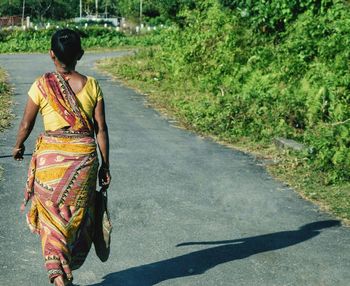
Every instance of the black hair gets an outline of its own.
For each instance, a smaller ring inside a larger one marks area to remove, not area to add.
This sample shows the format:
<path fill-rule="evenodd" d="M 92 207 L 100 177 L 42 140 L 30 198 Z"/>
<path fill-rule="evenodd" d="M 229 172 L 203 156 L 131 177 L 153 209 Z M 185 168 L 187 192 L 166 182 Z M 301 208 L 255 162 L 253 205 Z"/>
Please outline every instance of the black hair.
<path fill-rule="evenodd" d="M 56 31 L 53 35 L 51 39 L 51 49 L 59 61 L 67 66 L 71 66 L 75 64 L 77 60 L 79 60 L 83 54 L 83 50 L 81 46 L 81 42 L 80 35 L 76 31 L 69 29 L 63 29 Z"/>

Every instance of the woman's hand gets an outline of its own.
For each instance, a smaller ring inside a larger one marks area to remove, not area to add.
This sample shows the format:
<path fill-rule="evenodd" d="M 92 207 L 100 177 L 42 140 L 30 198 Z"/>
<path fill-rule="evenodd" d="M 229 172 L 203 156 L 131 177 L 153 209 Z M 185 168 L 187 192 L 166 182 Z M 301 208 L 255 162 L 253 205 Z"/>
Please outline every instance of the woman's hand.
<path fill-rule="evenodd" d="M 14 159 L 18 161 L 22 161 L 23 159 L 24 152 L 25 150 L 25 146 L 23 144 L 19 147 L 15 146 L 13 149 L 12 155 Z"/>
<path fill-rule="evenodd" d="M 101 167 L 98 174 L 99 180 L 99 186 L 105 188 L 106 190 L 109 186 L 111 181 L 111 177 L 110 173 L 109 168 L 107 168 L 103 166 L 101 166 Z"/>

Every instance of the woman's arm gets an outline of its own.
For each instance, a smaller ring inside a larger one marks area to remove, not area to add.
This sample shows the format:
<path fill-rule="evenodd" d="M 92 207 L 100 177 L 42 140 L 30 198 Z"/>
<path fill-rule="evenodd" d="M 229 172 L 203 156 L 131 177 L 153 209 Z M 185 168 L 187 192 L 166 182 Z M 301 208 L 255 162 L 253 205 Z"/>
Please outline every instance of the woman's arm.
<path fill-rule="evenodd" d="M 105 116 L 104 100 L 102 99 L 98 101 L 94 111 L 94 125 L 97 141 L 99 147 L 102 163 L 99 172 L 99 185 L 107 189 L 111 181 L 111 177 L 109 169 L 109 143 L 108 128 L 106 123 Z"/>
<path fill-rule="evenodd" d="M 36 117 L 39 109 L 39 106 L 35 104 L 31 98 L 28 98 L 28 99 L 24 112 L 19 128 L 15 145 L 13 149 L 13 158 L 16 160 L 22 160 L 25 149 L 24 143 L 30 134 L 34 126 Z"/>

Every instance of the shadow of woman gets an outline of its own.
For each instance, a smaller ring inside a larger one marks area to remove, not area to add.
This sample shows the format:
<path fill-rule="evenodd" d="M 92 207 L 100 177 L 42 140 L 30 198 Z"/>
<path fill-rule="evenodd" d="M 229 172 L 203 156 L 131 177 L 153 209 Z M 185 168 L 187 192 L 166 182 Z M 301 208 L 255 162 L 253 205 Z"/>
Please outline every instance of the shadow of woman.
<path fill-rule="evenodd" d="M 218 241 L 190 242 L 178 244 L 177 246 L 204 245 L 223 245 L 192 252 L 184 255 L 152 263 L 131 268 L 106 275 L 103 282 L 89 286 L 105 286 L 109 285 L 120 286 L 148 286 L 155 285 L 163 281 L 176 278 L 194 275 L 199 275 L 216 266 L 227 262 L 245 258 L 256 254 L 280 249 L 301 243 L 318 235 L 322 229 L 340 225 L 340 222 L 336 220 L 329 220 L 325 221 L 320 221 L 304 225 L 297 230 L 291 231 L 285 231 L 245 238 L 232 240 Z"/>

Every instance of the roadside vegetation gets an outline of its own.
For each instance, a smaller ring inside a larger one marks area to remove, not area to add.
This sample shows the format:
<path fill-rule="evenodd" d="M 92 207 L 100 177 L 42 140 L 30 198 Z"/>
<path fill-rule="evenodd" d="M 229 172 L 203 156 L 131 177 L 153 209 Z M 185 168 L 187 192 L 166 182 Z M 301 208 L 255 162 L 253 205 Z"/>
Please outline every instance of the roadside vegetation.
<path fill-rule="evenodd" d="M 11 101 L 10 97 L 11 91 L 9 86 L 6 80 L 6 74 L 4 70 L 0 69 L 0 132 L 2 131 L 9 126 L 12 116 L 10 107 L 11 105 Z"/>
<path fill-rule="evenodd" d="M 111 27 L 107 28 L 98 25 L 85 27 L 77 27 L 73 24 L 61 26 L 77 30 L 81 34 L 83 47 L 87 50 L 106 49 L 112 49 L 154 45 L 158 44 L 160 40 L 160 31 L 153 31 L 151 36 L 143 34 L 139 35 L 127 35 Z M 0 53 L 32 52 L 47 52 L 50 48 L 50 42 L 52 34 L 57 30 L 56 26 L 48 29 L 38 29 L 40 30 L 30 29 L 26 30 L 20 29 L 7 29 L 0 30 Z"/>
<path fill-rule="evenodd" d="M 11 101 L 10 97 L 11 91 L 9 86 L 7 82 L 6 74 L 4 70 L 0 69 L 0 132 L 1 132 L 10 125 L 10 121 L 13 117 L 11 113 Z M 0 180 L 1 182 L 2 178 L 3 169 L 0 165 Z"/>
<path fill-rule="evenodd" d="M 330 0 L 306 0 L 302 1 L 270 0 L 268 6 L 260 1 L 237 0 L 233 1 L 196 1 L 196 5 L 183 9 L 177 16 L 177 24 L 162 33 L 163 40 L 158 45 L 141 50 L 132 57 L 108 60 L 100 64 L 101 68 L 146 94 L 155 105 L 169 111 L 185 126 L 203 134 L 209 135 L 245 150 L 254 152 L 270 159 L 269 168 L 273 174 L 297 189 L 303 196 L 317 202 L 343 219 L 350 219 L 350 77 L 349 71 L 350 7 L 346 1 Z M 284 137 L 297 140 L 307 146 L 302 152 L 278 151 L 271 145 L 275 137 Z"/>

